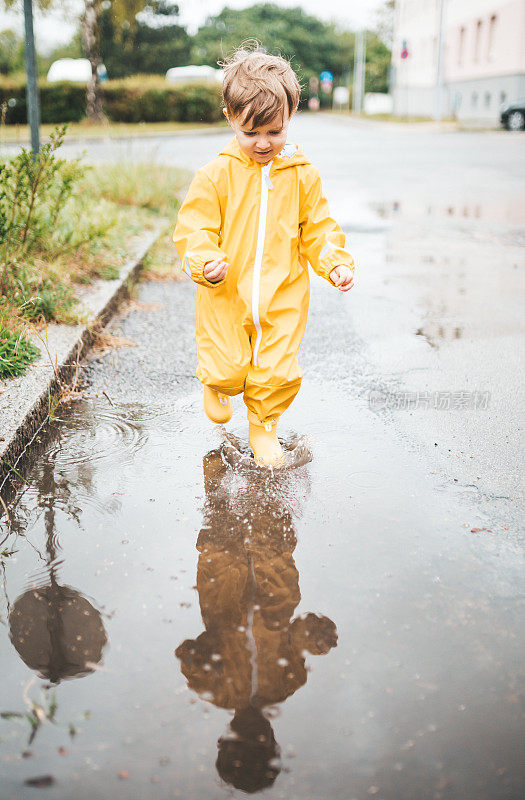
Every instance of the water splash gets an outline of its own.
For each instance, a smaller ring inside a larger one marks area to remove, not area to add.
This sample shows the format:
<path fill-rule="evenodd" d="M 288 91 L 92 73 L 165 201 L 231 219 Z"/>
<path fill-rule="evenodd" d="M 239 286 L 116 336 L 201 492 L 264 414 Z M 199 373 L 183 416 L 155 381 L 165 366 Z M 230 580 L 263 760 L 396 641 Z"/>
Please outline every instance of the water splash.
<path fill-rule="evenodd" d="M 288 439 L 279 439 L 283 448 L 285 460 L 281 466 L 268 468 L 259 466 L 254 458 L 248 442 L 223 429 L 223 441 L 221 447 L 221 453 L 224 463 L 237 470 L 246 471 L 252 471 L 264 474 L 282 474 L 288 470 L 301 467 L 308 463 L 312 460 L 312 453 L 308 446 L 306 437 L 293 434 Z"/>

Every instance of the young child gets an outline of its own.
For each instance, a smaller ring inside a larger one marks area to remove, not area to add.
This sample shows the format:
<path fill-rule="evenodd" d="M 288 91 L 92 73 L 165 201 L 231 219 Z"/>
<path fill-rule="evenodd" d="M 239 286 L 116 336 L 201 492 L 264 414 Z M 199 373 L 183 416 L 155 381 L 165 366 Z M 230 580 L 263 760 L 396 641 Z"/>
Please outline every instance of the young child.
<path fill-rule="evenodd" d="M 225 66 L 223 86 L 224 112 L 235 135 L 217 158 L 197 171 L 181 207 L 173 237 L 185 271 L 197 285 L 197 323 L 198 377 L 204 386 L 204 411 L 213 422 L 225 424 L 233 415 L 230 397 L 242 393 L 248 412 L 250 446 L 259 465 L 274 466 L 283 463 L 283 452 L 276 433 L 277 422 L 299 391 L 302 378 L 297 355 L 306 325 L 310 290 L 307 264 L 341 291 L 348 291 L 353 285 L 354 258 L 344 249 L 345 235 L 329 213 L 328 205 L 322 191 L 319 173 L 296 145 L 287 142 L 288 125 L 299 103 L 300 86 L 290 64 L 281 57 L 240 49 Z"/>

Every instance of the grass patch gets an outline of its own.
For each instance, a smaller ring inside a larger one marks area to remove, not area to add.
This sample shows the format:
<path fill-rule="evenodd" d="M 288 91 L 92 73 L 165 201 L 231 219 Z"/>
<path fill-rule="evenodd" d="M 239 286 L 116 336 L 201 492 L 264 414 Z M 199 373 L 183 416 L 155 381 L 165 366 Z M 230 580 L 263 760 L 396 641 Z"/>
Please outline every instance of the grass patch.
<path fill-rule="evenodd" d="M 213 123 L 191 122 L 148 122 L 131 123 L 107 122 L 96 124 L 86 121 L 68 124 L 68 138 L 93 139 L 106 138 L 115 139 L 131 137 L 135 138 L 148 137 L 157 135 L 166 136 L 172 133 L 181 133 L 198 130 L 216 130 L 220 132 L 228 129 L 228 123 L 224 121 Z M 14 124 L 2 126 L 0 133 L 0 143 L 28 143 L 30 139 L 30 133 L 28 125 Z M 45 124 L 41 126 L 41 136 L 43 141 L 47 140 L 57 126 Z"/>
<path fill-rule="evenodd" d="M 153 212 L 157 215 L 168 217 L 174 216 L 178 208 L 178 195 L 187 181 L 189 175 L 180 170 L 159 165 L 119 163 L 97 168 L 93 171 L 94 189 L 105 201 L 122 206 L 133 206 Z"/>
<path fill-rule="evenodd" d="M 21 333 L 23 332 L 10 329 L 6 327 L 0 321 L 0 376 L 10 378 L 22 375 L 29 366 L 39 357 L 40 353 L 39 349 Z"/>
<path fill-rule="evenodd" d="M 37 325 L 43 321 L 72 322 L 76 321 L 73 311 L 75 300 L 72 288 L 61 280 L 60 276 L 48 270 L 45 276 L 32 273 L 25 274 L 19 285 L 19 290 L 16 294 L 16 301 L 20 303 L 19 308 L 22 317 L 26 320 Z"/>
<path fill-rule="evenodd" d="M 113 280 L 119 277 L 120 269 L 129 256 L 131 240 L 156 225 L 160 216 L 168 218 L 173 229 L 179 203 L 178 196 L 188 177 L 183 171 L 163 166 L 126 163 L 88 167 L 77 161 L 67 161 L 57 158 L 56 153 L 66 132 L 62 128 L 41 151 L 36 162 L 25 149 L 11 160 L 0 160 L 0 318 L 5 354 L 0 361 L 0 378 L 8 378 L 23 371 L 38 355 L 38 349 L 30 345 L 24 335 L 28 327 L 39 330 L 49 322 L 72 324 L 83 322 L 85 313 L 77 298 L 79 284 L 88 284 L 98 278 Z M 174 262 L 175 250 L 171 243 L 170 259 Z"/>
<path fill-rule="evenodd" d="M 172 239 L 174 225 L 172 225 L 161 235 L 155 244 L 147 254 L 144 260 L 141 276 L 141 280 L 150 281 L 186 281 L 190 279 L 182 270 L 179 258 Z"/>

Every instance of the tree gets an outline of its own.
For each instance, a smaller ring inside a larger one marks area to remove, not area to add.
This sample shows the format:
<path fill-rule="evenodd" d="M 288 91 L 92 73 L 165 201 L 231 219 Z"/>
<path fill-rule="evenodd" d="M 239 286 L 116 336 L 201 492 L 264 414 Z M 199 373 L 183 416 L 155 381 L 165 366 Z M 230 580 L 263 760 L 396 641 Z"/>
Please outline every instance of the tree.
<path fill-rule="evenodd" d="M 386 0 L 376 13 L 376 26 L 375 30 L 379 39 L 384 43 L 389 50 L 392 50 L 393 40 L 395 5 L 395 0 Z"/>
<path fill-rule="evenodd" d="M 365 89 L 364 91 L 385 93 L 388 92 L 388 77 L 391 60 L 391 51 L 378 36 L 376 33 L 368 32 L 366 39 Z"/>
<path fill-rule="evenodd" d="M 178 5 L 168 0 L 151 0 L 136 17 L 133 24 L 115 14 L 110 7 L 101 14 L 101 55 L 110 76 L 116 78 L 138 73 L 164 74 L 170 67 L 188 64 L 190 56 L 191 39 L 183 27 L 177 24 L 179 10 Z"/>
<path fill-rule="evenodd" d="M 266 3 L 239 10 L 226 7 L 216 16 L 209 18 L 193 37 L 192 62 L 214 66 L 245 40 L 255 36 L 267 52 L 278 53 L 292 60 L 292 65 L 303 81 L 313 75 L 318 75 L 325 68 L 339 76 L 347 70 L 353 59 L 353 34 L 340 32 L 336 27 L 306 13 L 300 8 L 283 8 L 272 3 Z"/>
<path fill-rule="evenodd" d="M 99 30 L 99 19 L 101 10 L 102 0 L 85 0 L 85 6 L 84 13 L 81 20 L 81 25 L 83 45 L 91 66 L 91 75 L 87 89 L 87 97 L 86 114 L 89 120 L 93 121 L 97 121 L 103 118 L 100 96 L 98 89 L 99 80 L 98 77 L 98 69 L 101 64 L 99 42 L 100 35 Z"/>
<path fill-rule="evenodd" d="M 0 73 L 6 75 L 21 69 L 23 69 L 24 63 L 23 53 L 24 47 L 24 42 L 13 30 L 7 29 L 0 32 Z"/>
<path fill-rule="evenodd" d="M 301 8 L 283 8 L 272 3 L 268 3 L 239 10 L 224 8 L 218 15 L 209 17 L 193 38 L 192 62 L 214 66 L 245 40 L 256 37 L 266 51 L 281 54 L 291 60 L 303 83 L 326 68 L 334 74 L 336 83 L 349 84 L 354 55 L 355 35 L 352 31 L 343 30 L 331 23 L 326 23 L 314 16 L 306 14 Z M 366 70 L 366 91 L 384 92 L 388 90 L 388 72 L 390 61 L 390 50 L 380 36 L 387 35 L 394 0 L 388 0 L 378 23 L 378 32 L 368 32 L 367 37 Z"/>
<path fill-rule="evenodd" d="M 102 118 L 102 113 L 98 87 L 98 68 L 102 62 L 101 53 L 101 15 L 106 10 L 120 29 L 134 32 L 137 28 L 137 16 L 142 11 L 159 6 L 172 6 L 170 2 L 166 3 L 159 0 L 119 0 L 85 0 L 85 10 L 81 23 L 83 44 L 87 57 L 90 61 L 92 74 L 87 91 L 87 117 L 94 120 Z"/>

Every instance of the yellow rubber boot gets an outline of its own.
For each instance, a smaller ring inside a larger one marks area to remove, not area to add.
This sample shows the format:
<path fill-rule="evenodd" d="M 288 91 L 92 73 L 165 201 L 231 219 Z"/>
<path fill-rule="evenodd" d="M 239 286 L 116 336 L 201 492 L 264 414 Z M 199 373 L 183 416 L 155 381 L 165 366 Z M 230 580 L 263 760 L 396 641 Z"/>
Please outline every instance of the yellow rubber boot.
<path fill-rule="evenodd" d="M 270 421 L 266 423 L 254 423 L 249 420 L 249 440 L 256 462 L 261 466 L 282 466 L 284 463 L 284 453 L 277 436 L 275 421 Z"/>
<path fill-rule="evenodd" d="M 231 419 L 233 411 L 231 401 L 229 397 L 220 393 L 204 384 L 203 401 L 204 411 L 210 420 L 218 424 L 223 424 L 227 422 Z"/>

